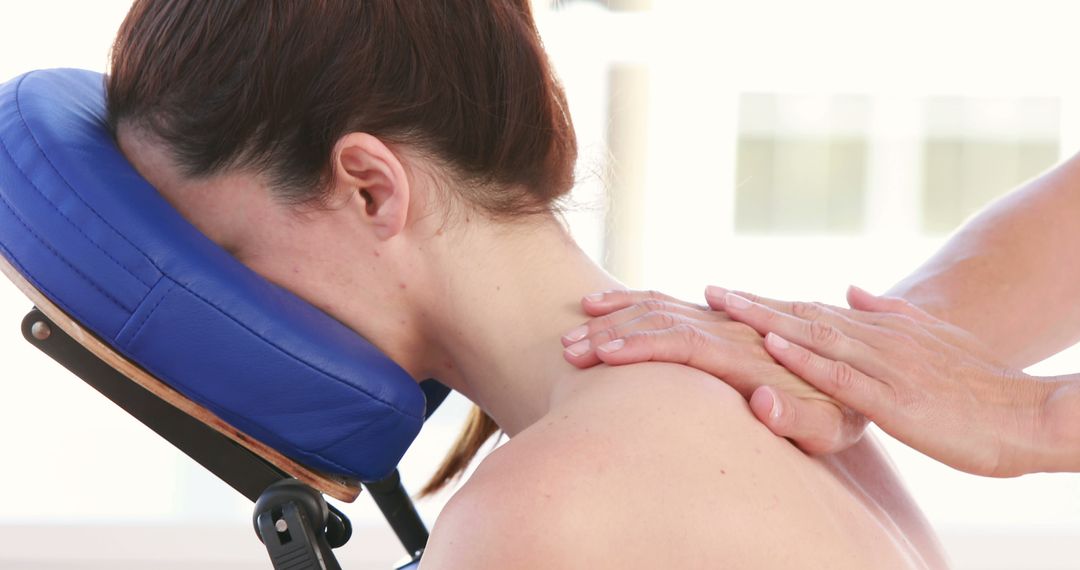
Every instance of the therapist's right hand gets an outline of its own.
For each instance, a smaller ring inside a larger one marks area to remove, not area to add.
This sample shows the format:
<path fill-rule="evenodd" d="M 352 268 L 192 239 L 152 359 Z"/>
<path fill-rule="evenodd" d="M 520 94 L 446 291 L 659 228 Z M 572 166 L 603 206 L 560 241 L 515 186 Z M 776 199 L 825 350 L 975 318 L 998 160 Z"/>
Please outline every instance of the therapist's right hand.
<path fill-rule="evenodd" d="M 860 439 L 868 422 L 865 418 L 817 389 L 776 362 L 765 349 L 762 335 L 747 325 L 730 319 L 724 312 L 686 302 L 656 292 L 611 291 L 588 296 L 581 304 L 592 319 L 563 337 L 564 356 L 573 365 L 584 368 L 601 363 L 619 365 L 650 360 L 685 364 L 721 378 L 748 399 L 754 415 L 775 434 L 789 439 L 808 454 L 824 454 L 842 451 Z M 605 350 L 607 343 L 625 342 L 631 340 L 624 350 Z"/>

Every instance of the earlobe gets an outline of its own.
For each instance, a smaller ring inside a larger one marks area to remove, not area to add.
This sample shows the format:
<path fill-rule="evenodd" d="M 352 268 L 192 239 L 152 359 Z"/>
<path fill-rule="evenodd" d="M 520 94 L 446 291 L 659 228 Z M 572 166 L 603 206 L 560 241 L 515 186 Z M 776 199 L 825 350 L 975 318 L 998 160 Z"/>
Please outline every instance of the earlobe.
<path fill-rule="evenodd" d="M 404 230 L 411 202 L 411 190 L 404 166 L 396 154 L 378 138 L 365 133 L 351 133 L 341 138 L 335 148 L 334 160 L 335 176 L 335 186 L 350 194 L 355 193 L 354 197 L 363 209 L 364 220 L 370 224 L 377 238 L 387 240 L 399 234 Z"/>

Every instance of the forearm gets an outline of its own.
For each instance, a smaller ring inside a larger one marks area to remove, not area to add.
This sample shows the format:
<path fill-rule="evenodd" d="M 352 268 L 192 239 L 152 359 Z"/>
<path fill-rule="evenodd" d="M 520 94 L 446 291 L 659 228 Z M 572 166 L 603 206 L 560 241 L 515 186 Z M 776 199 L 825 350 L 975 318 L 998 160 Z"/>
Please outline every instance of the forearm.
<path fill-rule="evenodd" d="M 1019 368 L 1025 367 L 1080 341 L 1080 159 L 1078 155 L 1041 177 L 1000 200 L 971 220 L 933 257 L 890 290 L 889 295 L 902 297 L 940 318 L 970 331 L 988 345 L 1003 363 Z"/>

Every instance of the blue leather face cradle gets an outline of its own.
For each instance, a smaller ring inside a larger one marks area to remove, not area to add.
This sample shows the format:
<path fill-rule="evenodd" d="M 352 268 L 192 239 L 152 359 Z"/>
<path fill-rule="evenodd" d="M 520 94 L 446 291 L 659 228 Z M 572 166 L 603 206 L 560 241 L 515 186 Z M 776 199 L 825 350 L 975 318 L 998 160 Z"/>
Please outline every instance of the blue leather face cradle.
<path fill-rule="evenodd" d="M 425 417 L 425 393 L 406 372 L 353 331 L 297 297 L 252 272 L 186 222 L 125 160 L 104 125 L 103 75 L 81 70 L 48 70 L 29 73 L 0 86 L 0 253 L 53 302 L 121 353 L 240 430 L 304 464 L 367 481 L 382 478 L 394 468 L 418 432 Z M 446 392 L 435 385 L 432 395 Z"/>

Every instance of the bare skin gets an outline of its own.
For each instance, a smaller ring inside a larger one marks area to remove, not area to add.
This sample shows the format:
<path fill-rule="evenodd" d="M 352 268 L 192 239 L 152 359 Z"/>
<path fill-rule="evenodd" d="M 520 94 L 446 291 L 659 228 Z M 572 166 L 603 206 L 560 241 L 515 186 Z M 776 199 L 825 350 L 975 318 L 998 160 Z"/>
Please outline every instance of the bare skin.
<path fill-rule="evenodd" d="M 1080 408 L 1075 379 L 1037 378 L 1003 364 L 975 336 L 901 300 L 876 297 L 855 287 L 848 294 L 851 305 L 871 309 L 893 309 L 889 312 L 856 310 L 815 304 L 789 303 L 760 298 L 755 301 L 732 294 L 726 296 L 727 313 L 766 335 L 766 348 L 779 362 L 824 391 L 866 412 L 882 429 L 944 463 L 974 474 L 1003 477 L 1041 471 L 1080 471 L 1080 414 L 1067 414 Z"/>
<path fill-rule="evenodd" d="M 844 450 L 862 438 L 868 420 L 778 363 L 767 351 L 762 333 L 719 310 L 678 300 L 657 292 L 610 291 L 591 294 L 582 300 L 583 310 L 595 318 L 563 335 L 564 355 L 568 362 L 583 368 L 602 363 L 617 365 L 648 361 L 673 362 L 700 369 L 724 380 L 747 399 L 755 415 L 776 434 L 790 439 L 807 453 L 821 455 Z M 783 409 L 789 410 L 786 414 L 775 413 Z"/>
<path fill-rule="evenodd" d="M 1076 221 L 1080 206 L 1080 158 L 1078 154 L 1047 173 L 997 201 L 969 222 L 932 258 L 887 292 L 887 296 L 900 297 L 938 318 L 971 332 L 1009 367 L 1024 368 L 1080 341 L 1080 306 L 1074 301 L 1080 293 L 1080 264 L 1074 262 L 1080 252 L 1080 224 Z"/>
<path fill-rule="evenodd" d="M 122 127 L 118 138 L 127 157 L 189 221 L 255 271 L 317 305 L 370 340 L 418 379 L 437 377 L 484 408 L 512 439 L 486 459 L 440 515 L 424 558 L 423 569 L 602 567 L 853 568 L 937 568 L 945 565 L 932 531 L 897 480 L 886 458 L 868 438 L 843 454 L 814 460 L 759 425 L 737 392 L 697 369 L 669 364 L 579 370 L 555 352 L 560 335 L 582 319 L 577 299 L 593 290 L 622 288 L 580 251 L 553 215 L 499 224 L 462 204 L 436 198 L 446 187 L 430 183 L 435 167 L 402 148 L 391 148 L 362 132 L 344 136 L 333 151 L 334 183 L 326 208 L 300 208 L 279 204 L 256 174 L 233 172 L 198 181 L 182 178 L 155 141 Z"/>
<path fill-rule="evenodd" d="M 1080 210 L 1080 154 L 992 205 L 962 228 L 937 254 L 882 298 L 853 287 L 848 294 L 849 309 L 804 302 L 784 302 L 710 286 L 706 293 L 708 307 L 699 307 L 650 292 L 614 292 L 586 296 L 585 307 L 595 319 L 567 334 L 575 339 L 582 329 L 596 341 L 586 353 L 567 348 L 566 359 L 576 365 L 623 364 L 652 360 L 687 363 L 732 382 L 747 396 L 757 417 L 771 429 L 815 453 L 837 451 L 857 440 L 867 416 L 896 438 L 953 467 L 978 475 L 1011 476 L 1040 471 L 1080 471 L 1080 374 L 1041 378 L 1022 373 L 1025 367 L 1080 341 L 1080 264 L 1074 263 L 1080 236 L 1075 214 Z M 729 337 L 742 326 L 770 339 L 761 346 L 776 363 L 787 368 L 796 378 L 775 374 L 742 378 L 731 370 Z"/>

